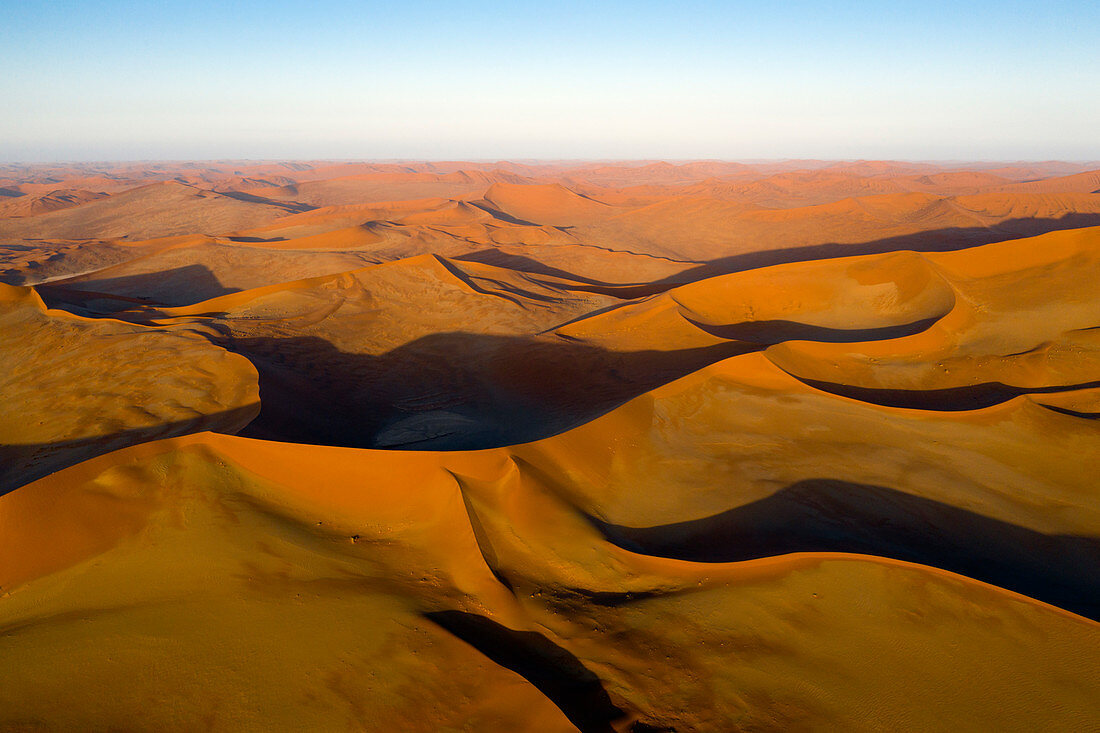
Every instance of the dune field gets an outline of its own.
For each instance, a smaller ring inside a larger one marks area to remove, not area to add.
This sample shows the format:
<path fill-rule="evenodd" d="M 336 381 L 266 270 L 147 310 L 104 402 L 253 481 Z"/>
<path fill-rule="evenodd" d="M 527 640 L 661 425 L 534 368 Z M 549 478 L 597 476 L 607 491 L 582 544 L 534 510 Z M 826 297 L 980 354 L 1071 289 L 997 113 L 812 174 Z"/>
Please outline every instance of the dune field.
<path fill-rule="evenodd" d="M 0 166 L 0 731 L 800 731 L 1100 731 L 1100 163 L 931 163 L 802 160 L 763 162 L 198 162 Z"/>

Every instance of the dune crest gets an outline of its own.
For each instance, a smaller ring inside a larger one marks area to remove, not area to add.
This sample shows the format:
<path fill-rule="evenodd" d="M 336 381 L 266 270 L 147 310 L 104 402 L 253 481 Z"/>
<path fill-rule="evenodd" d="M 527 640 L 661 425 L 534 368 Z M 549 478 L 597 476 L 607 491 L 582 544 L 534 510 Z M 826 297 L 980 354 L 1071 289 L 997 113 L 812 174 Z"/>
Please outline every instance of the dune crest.
<path fill-rule="evenodd" d="M 7 715 L 76 725 L 121 719 L 141 695 L 155 694 L 166 703 L 149 711 L 153 722 L 181 717 L 254 727 L 260 720 L 236 703 L 211 705 L 211 692 L 231 682 L 261 702 L 265 722 L 322 725 L 363 713 L 419 731 L 441 724 L 531 725 L 553 730 L 594 730 L 628 723 L 701 729 L 733 715 L 770 727 L 826 719 L 859 729 L 858 700 L 874 698 L 884 714 L 921 724 L 975 725 L 1029 719 L 1070 728 L 1096 714 L 1094 690 L 1058 682 L 1068 676 L 1086 679 L 1100 652 L 1097 625 L 1017 595 L 944 572 L 863 555 L 813 553 L 718 564 L 665 559 L 655 546 L 620 549 L 558 491 L 537 444 L 516 453 L 380 453 L 274 444 L 205 434 L 139 446 L 77 466 L 0 499 L 0 521 L 5 549 L 31 542 L 23 528 L 45 501 L 77 513 L 96 533 L 60 543 L 70 554 L 25 559 L 5 550 L 0 575 L 7 621 L 23 630 L 5 636 L 6 655 L 21 662 L 2 694 Z M 41 708 L 69 678 L 54 667 L 46 694 L 18 696 L 19 685 L 41 679 L 42 652 L 59 644 L 95 675 L 76 699 L 131 679 L 104 705 Z M 119 630 L 139 625 L 158 635 L 168 622 L 184 647 L 199 633 L 204 637 L 206 682 L 199 684 L 154 646 L 132 645 Z M 61 618 L 83 616 L 77 603 L 105 607 L 82 624 L 54 623 L 51 635 L 29 620 L 46 614 Z M 644 674 L 657 663 L 685 672 L 709 670 L 685 688 L 674 674 Z M 952 643 L 954 664 L 909 650 Z M 28 605 L 56 582 L 68 588 L 48 607 Z M 301 631 L 272 649 L 270 639 L 289 619 Z M 823 677 L 804 661 L 806 654 L 827 656 L 832 673 Z M 367 686 L 366 671 L 385 661 L 383 687 Z M 953 689 L 951 706 L 927 704 L 945 684 Z M 260 656 L 264 667 L 242 678 L 232 671 Z M 47 541 L 71 525 L 58 516 L 42 536 Z M 98 517 L 108 505 L 94 503 L 105 491 L 112 497 L 109 523 Z M 78 642 L 90 632 L 109 640 L 92 649 Z M 781 709 L 750 702 L 761 693 L 783 702 Z M 135 675 L 133 664 L 155 665 L 159 675 Z M 180 622 L 196 612 L 214 625 Z M 289 705 L 270 698 L 274 681 Z M 174 566 L 171 582 L 155 572 Z M 935 620 L 906 614 L 914 606 Z M 1012 671 L 1027 664 L 1027 681 Z M 325 684 L 340 669 L 341 685 Z M 203 569 L 185 559 L 203 556 Z M 355 704 L 341 690 L 357 690 Z"/>
<path fill-rule="evenodd" d="M 1090 730 L 1100 718 L 1100 305 L 1100 192 L 1096 163 L 942 164 L 863 160 L 742 162 L 194 162 L 0 167 L 0 706 L 0 730 L 531 730 L 535 731 Z"/>
<path fill-rule="evenodd" d="M 90 457 L 127 445 L 172 435 L 212 429 L 234 432 L 249 423 L 259 410 L 255 370 L 248 361 L 192 336 L 166 333 L 116 321 L 83 318 L 48 308 L 33 289 L 0 285 L 0 329 L 5 337 L 0 347 L 0 367 L 6 376 L 0 386 L 0 454 L 0 493 Z"/>

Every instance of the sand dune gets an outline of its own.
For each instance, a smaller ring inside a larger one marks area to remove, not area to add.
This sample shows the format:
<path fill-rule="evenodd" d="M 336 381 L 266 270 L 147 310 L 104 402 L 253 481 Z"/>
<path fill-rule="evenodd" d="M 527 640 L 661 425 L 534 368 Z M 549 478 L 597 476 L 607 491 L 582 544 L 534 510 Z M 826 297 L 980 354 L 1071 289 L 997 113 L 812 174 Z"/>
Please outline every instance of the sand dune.
<path fill-rule="evenodd" d="M 371 254 L 356 249 L 316 252 L 317 246 L 289 249 L 264 243 L 238 242 L 232 239 L 199 237 L 176 242 L 157 242 L 155 246 L 123 263 L 84 274 L 50 282 L 67 287 L 143 299 L 152 305 L 188 305 L 221 295 L 260 286 L 272 282 L 288 281 L 341 272 L 377 261 Z M 351 244 L 375 241 L 369 233 L 348 232 L 333 238 Z"/>
<path fill-rule="evenodd" d="M 1070 175 L 1020 182 L 1005 186 L 1002 190 L 1013 192 L 1058 193 L 1097 193 L 1100 189 L 1100 171 L 1093 170 Z"/>
<path fill-rule="evenodd" d="M 684 190 L 684 194 L 746 202 L 768 207 L 781 208 L 829 203 L 843 198 L 916 192 L 928 192 L 944 195 L 970 194 L 1009 184 L 1009 179 L 978 171 L 953 171 L 920 175 L 886 176 L 868 176 L 826 169 L 827 170 L 787 172 L 748 182 L 731 181 L 715 178 L 694 184 Z"/>
<path fill-rule="evenodd" d="M 497 445 L 556 432 L 595 415 L 648 388 L 707 363 L 700 355 L 611 354 L 542 334 L 567 321 L 622 302 L 617 298 L 556 278 L 538 277 L 488 265 L 425 255 L 343 273 L 236 293 L 187 307 L 160 310 L 142 320 L 168 329 L 203 330 L 213 342 L 250 358 L 261 371 L 262 414 L 248 433 L 281 439 L 365 447 L 394 446 L 468 448 Z M 432 305 L 425 309 L 405 300 L 411 292 Z M 306 393 L 313 408 L 302 411 L 298 406 Z"/>
<path fill-rule="evenodd" d="M 0 523 L 0 729 L 629 731 L 822 730 L 1090 730 L 1100 718 L 1100 496 L 1100 290 L 1100 196 L 1095 163 L 936 164 L 889 161 L 674 162 L 209 162 L 0 167 Z"/>
<path fill-rule="evenodd" d="M 376 201 L 386 201 L 435 197 L 459 197 L 476 194 L 498 180 L 523 180 L 508 174 L 490 174 L 478 171 L 461 171 L 447 174 L 419 173 L 371 173 L 359 175 L 306 181 L 272 189 L 257 189 L 255 193 L 277 199 L 286 199 L 318 206 L 334 206 Z"/>
<path fill-rule="evenodd" d="M 576 193 L 558 184 L 518 185 L 496 183 L 484 193 L 484 202 L 489 206 L 519 220 L 553 226 L 574 225 L 589 219 L 607 216 L 609 212 L 607 205 Z"/>
<path fill-rule="evenodd" d="M 412 730 L 460 727 L 608 730 L 612 724 L 704 730 L 734 718 L 763 729 L 820 724 L 856 729 L 872 728 L 860 712 L 865 701 L 875 700 L 876 714 L 912 727 L 1079 727 L 1097 715 L 1091 669 L 1100 659 L 1100 635 L 1095 624 L 999 589 L 937 570 L 861 555 L 811 553 L 730 563 L 697 563 L 662 558 L 653 546 L 627 550 L 608 540 L 557 484 L 539 444 L 513 454 L 375 453 L 299 447 L 204 435 L 149 444 L 81 465 L 0 499 L 4 549 L 0 585 L 16 589 L 5 601 L 5 655 L 18 662 L 1 693 L 9 720 L 34 719 L 71 727 L 120 723 L 142 698 L 161 701 L 147 711 L 150 726 L 205 718 L 213 727 L 344 726 L 349 717 Z M 30 556 L 7 550 L 33 542 L 55 550 Z M 606 449 L 588 444 L 578 456 L 588 467 Z M 45 526 L 33 521 L 45 506 L 63 506 Z M 63 652 L 72 663 L 61 668 L 44 661 Z M 634 490 L 634 506 L 647 494 Z"/>
<path fill-rule="evenodd" d="M 55 189 L 45 193 L 20 196 L 11 201 L 0 203 L 0 218 L 11 218 L 33 216 L 79 205 L 83 203 L 105 197 L 107 194 L 94 192 L 81 189 Z"/>
<path fill-rule="evenodd" d="M 356 171 L 355 166 L 279 169 L 289 178 L 301 179 L 282 192 L 246 186 L 247 191 L 216 193 L 175 182 L 146 186 L 27 222 L 0 220 L 0 235 L 39 249 L 41 262 L 58 243 L 27 243 L 27 239 L 95 239 L 141 239 L 182 233 L 225 234 L 247 243 L 264 240 L 280 249 L 373 249 L 372 263 L 429 253 L 501 263 L 500 252 L 512 266 L 617 284 L 634 284 L 664 279 L 681 282 L 720 272 L 778 262 L 903 249 L 932 250 L 970 246 L 1059 229 L 1100 224 L 1100 205 L 1085 184 L 1051 184 L 1050 191 L 1012 189 L 1009 177 L 978 171 L 912 172 L 904 165 L 894 174 L 847 167 L 779 172 L 740 184 L 796 193 L 803 198 L 778 202 L 702 184 L 663 184 L 641 196 L 586 183 L 570 189 L 556 180 L 541 182 L 529 166 L 525 179 L 471 165 L 444 173 L 417 170 L 417 166 L 367 166 L 373 171 L 345 178 L 316 179 L 323 171 Z M 215 172 L 177 176 L 215 187 L 246 177 L 250 169 L 225 167 Z M 295 186 L 331 187 L 334 195 L 299 196 Z M 345 234 L 292 244 L 294 240 L 341 230 Z M 305 206 L 324 206 L 320 211 L 294 214 Z M 299 271 L 286 279 L 308 277 L 318 271 Z M 126 175 L 148 177 L 155 171 L 130 171 Z M 257 166 L 256 175 L 269 175 L 271 166 Z"/>
<path fill-rule="evenodd" d="M 0 355 L 4 377 L 0 385 L 0 493 L 85 459 L 127 445 L 172 435 L 212 429 L 232 433 L 249 423 L 259 410 L 255 369 L 247 361 L 196 338 L 146 329 L 115 321 L 82 318 L 60 311 L 48 310 L 33 290 L 0 285 L 0 331 L 4 334 Z"/>
<path fill-rule="evenodd" d="M 29 239 L 122 238 L 133 240 L 201 232 L 214 234 L 256 224 L 283 216 L 295 210 L 279 204 L 252 202 L 174 182 L 169 181 L 145 186 L 71 208 L 40 215 L 32 220 L 16 219 L 0 220 L 0 237 Z"/>
<path fill-rule="evenodd" d="M 1078 226 L 1096 225 L 1100 220 L 1100 204 L 1096 195 L 998 194 L 947 197 L 918 192 L 911 192 L 842 199 L 824 204 L 781 209 L 763 208 L 746 201 L 691 197 L 675 197 L 641 207 L 612 209 L 610 218 L 584 223 L 569 232 L 581 242 L 598 242 L 605 247 L 687 262 L 713 263 L 715 267 L 751 267 L 770 262 L 756 253 L 770 252 L 772 260 L 785 255 L 788 261 L 903 249 L 935 250 L 980 244 Z M 743 257 L 745 265 L 738 264 L 737 257 Z"/>
<path fill-rule="evenodd" d="M 980 402 L 984 390 L 994 400 L 1019 392 L 1090 386 L 1100 376 L 1095 325 L 1100 322 L 1100 305 L 1093 295 L 1093 284 L 1100 275 L 1100 228 L 1086 228 L 997 244 L 956 252 L 923 255 L 957 292 L 954 307 L 925 331 L 896 341 L 853 345 L 794 343 L 772 347 L 768 356 L 785 369 L 806 379 L 830 382 L 839 374 L 846 386 L 882 391 L 881 398 L 905 399 L 905 392 L 918 392 L 911 397 L 919 402 L 924 391 L 959 390 L 944 396 L 943 410 L 954 399 L 965 399 L 968 388 Z"/>

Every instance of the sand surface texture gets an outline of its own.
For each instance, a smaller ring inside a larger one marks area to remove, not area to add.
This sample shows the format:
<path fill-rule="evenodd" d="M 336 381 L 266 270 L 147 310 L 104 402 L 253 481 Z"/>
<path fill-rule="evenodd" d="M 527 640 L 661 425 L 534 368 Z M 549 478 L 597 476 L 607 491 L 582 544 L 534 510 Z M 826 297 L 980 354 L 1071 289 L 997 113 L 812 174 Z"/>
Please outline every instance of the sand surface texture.
<path fill-rule="evenodd" d="M 1086 731 L 1100 727 L 1100 171 L 1059 163 L 938 166 L 895 162 L 663 163 L 263 163 L 205 162 L 0 168 L 0 730 L 437 731 Z"/>

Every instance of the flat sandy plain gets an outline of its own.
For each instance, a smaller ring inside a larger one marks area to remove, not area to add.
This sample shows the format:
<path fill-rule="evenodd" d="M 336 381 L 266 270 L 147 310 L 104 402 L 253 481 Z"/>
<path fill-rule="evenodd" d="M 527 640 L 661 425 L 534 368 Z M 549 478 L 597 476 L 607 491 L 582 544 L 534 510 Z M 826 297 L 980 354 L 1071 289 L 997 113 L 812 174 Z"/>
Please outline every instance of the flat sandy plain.
<path fill-rule="evenodd" d="M 0 730 L 437 731 L 1100 731 L 1100 163 L 941 165 L 886 162 L 661 163 L 267 163 L 229 162 L 0 167 Z"/>

